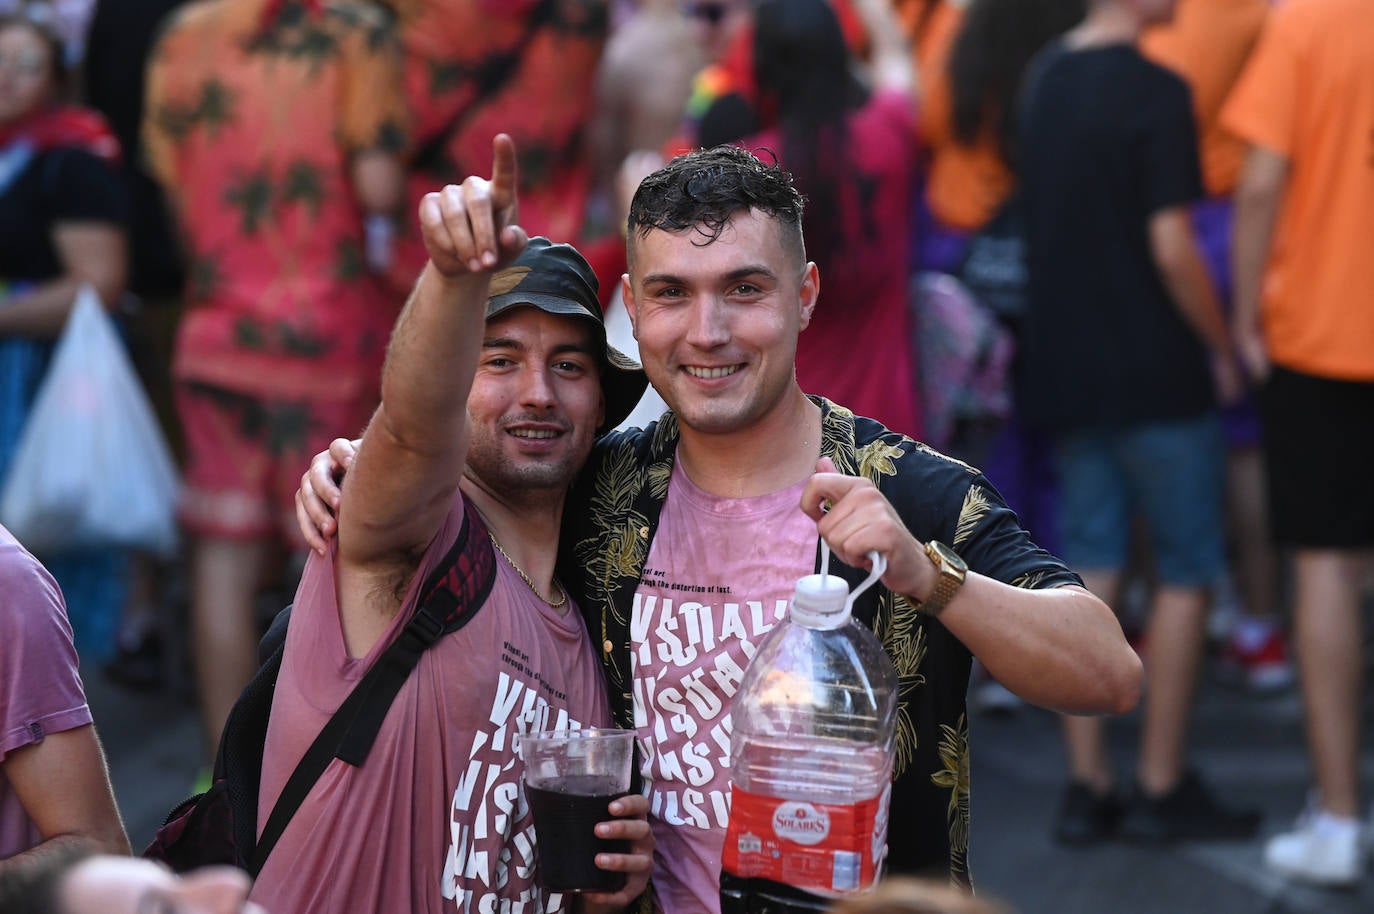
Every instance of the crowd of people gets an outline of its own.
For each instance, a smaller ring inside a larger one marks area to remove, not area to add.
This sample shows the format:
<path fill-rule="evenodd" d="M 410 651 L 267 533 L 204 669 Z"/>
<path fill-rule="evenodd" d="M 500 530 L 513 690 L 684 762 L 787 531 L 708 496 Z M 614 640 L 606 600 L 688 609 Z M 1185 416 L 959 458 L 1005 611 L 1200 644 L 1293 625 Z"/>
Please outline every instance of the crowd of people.
<path fill-rule="evenodd" d="M 620 893 L 586 896 L 588 910 L 623 910 L 646 892 L 662 911 L 719 911 L 720 858 L 729 808 L 729 706 L 745 667 L 826 540 L 838 573 L 860 581 L 875 549 L 889 566 L 854 611 L 881 638 L 901 681 L 887 871 L 970 885 L 969 689 L 982 683 L 1063 715 L 1067 784 L 1049 834 L 1061 844 L 1252 839 L 1261 818 L 1224 800 L 1190 763 L 1186 735 L 1210 638 L 1234 673 L 1256 688 L 1287 683 L 1290 617 L 1315 785 L 1308 810 L 1265 845 L 1265 863 L 1288 878 L 1344 886 L 1364 877 L 1358 735 L 1374 518 L 1374 278 L 1359 245 L 1374 234 L 1374 12 L 1350 0 L 0 0 L 0 478 L 77 294 L 90 286 L 118 321 L 183 466 L 181 561 L 107 550 L 33 556 L 0 529 L 0 898 L 43 895 L 79 912 L 84 881 L 132 879 L 156 899 L 206 889 L 206 910 L 562 910 L 568 899 L 540 888 L 513 737 L 550 723 L 635 729 L 640 792 L 611 803 L 597 833 L 628 842 L 596 863 L 630 877 Z M 263 752 L 258 821 L 266 821 L 315 736 L 416 617 L 466 595 L 474 607 L 417 659 L 362 760 L 334 759 L 284 826 L 252 887 L 235 875 L 118 868 L 129 848 L 77 669 L 78 648 L 131 686 L 175 681 L 177 644 L 187 644 L 209 765 L 238 696 L 257 670 L 263 592 L 294 602 Z M 1142 708 L 1136 771 L 1118 777 L 1104 743 L 1102 716 Z M 958 910 L 959 894 L 915 910 Z"/>

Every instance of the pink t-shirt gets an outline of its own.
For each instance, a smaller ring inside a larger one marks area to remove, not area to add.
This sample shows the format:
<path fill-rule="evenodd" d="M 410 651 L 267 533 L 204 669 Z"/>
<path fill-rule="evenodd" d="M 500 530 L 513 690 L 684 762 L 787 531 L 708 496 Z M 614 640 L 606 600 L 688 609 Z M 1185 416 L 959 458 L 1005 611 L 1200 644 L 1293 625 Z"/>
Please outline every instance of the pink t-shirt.
<path fill-rule="evenodd" d="M 565 909 L 564 897 L 543 892 L 535 885 L 534 833 L 521 782 L 522 767 L 513 744 L 516 735 L 540 729 L 610 725 L 603 674 L 576 608 L 569 603 L 561 615 L 538 598 L 499 554 L 496 581 L 488 599 L 468 624 L 427 650 L 397 695 L 362 768 L 333 760 L 285 831 L 254 886 L 252 897 L 270 911 L 294 914 L 470 912 L 551 912 Z M 333 559 L 311 555 L 297 592 L 266 743 L 259 806 L 260 829 L 296 764 L 330 716 L 412 616 L 419 586 L 456 540 L 463 516 L 460 498 L 422 560 L 394 624 L 365 659 L 348 658 L 338 616 Z"/>
<path fill-rule="evenodd" d="M 4 528 L 0 526 L 0 859 L 11 857 L 36 845 L 40 837 L 4 774 L 3 764 L 11 753 L 41 741 L 46 734 L 62 732 L 92 723 L 78 671 L 78 658 L 62 594 L 53 577 Z"/>
<path fill-rule="evenodd" d="M 718 912 L 721 855 L 729 813 L 730 707 L 746 666 L 765 634 L 784 617 L 797 579 L 813 571 L 817 539 L 816 524 L 799 509 L 804 482 L 782 491 L 751 498 L 719 498 L 696 487 L 676 461 L 658 528 L 633 602 L 632 642 L 640 647 L 632 656 L 635 721 L 656 847 L 653 883 L 664 911 Z"/>

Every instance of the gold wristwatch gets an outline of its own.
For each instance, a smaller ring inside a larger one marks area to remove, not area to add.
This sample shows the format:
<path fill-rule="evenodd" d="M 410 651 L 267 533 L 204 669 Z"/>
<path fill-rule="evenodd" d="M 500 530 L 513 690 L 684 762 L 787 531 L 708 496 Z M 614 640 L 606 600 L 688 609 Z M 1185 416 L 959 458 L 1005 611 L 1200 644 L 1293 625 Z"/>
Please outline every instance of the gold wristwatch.
<path fill-rule="evenodd" d="M 925 544 L 926 553 L 937 569 L 937 581 L 929 596 L 918 606 L 921 612 L 937 617 L 958 591 L 964 582 L 968 571 L 967 563 L 949 547 L 942 543 L 932 540 Z"/>

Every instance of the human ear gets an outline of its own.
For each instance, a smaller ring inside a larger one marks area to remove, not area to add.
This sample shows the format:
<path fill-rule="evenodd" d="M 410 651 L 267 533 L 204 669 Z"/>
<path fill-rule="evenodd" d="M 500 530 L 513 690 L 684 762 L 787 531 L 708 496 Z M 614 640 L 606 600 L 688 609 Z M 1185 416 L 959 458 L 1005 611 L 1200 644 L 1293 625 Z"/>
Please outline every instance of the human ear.
<path fill-rule="evenodd" d="M 637 302 L 634 295 L 632 282 L 629 273 L 624 273 L 621 278 L 620 285 L 622 302 L 630 319 L 634 338 L 638 341 Z"/>
<path fill-rule="evenodd" d="M 800 329 L 804 329 L 808 326 L 817 304 L 820 290 L 820 281 L 818 268 L 814 262 L 808 262 L 804 270 L 799 294 L 800 314 Z"/>

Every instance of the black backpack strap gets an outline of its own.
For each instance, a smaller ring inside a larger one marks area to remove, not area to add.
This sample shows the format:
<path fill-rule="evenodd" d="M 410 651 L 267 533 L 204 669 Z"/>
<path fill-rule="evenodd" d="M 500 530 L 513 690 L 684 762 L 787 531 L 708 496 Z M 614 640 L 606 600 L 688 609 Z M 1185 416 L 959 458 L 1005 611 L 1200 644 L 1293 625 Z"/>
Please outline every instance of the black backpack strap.
<path fill-rule="evenodd" d="M 465 497 L 464 523 L 456 542 L 422 587 L 418 611 L 397 640 L 355 690 L 355 694 L 367 687 L 371 691 L 359 698 L 352 721 L 335 754 L 340 759 L 356 767 L 363 765 L 393 699 L 424 651 L 444 634 L 456 631 L 467 623 L 487 598 L 495 580 L 495 557 L 488 531 L 472 503 Z M 367 680 L 376 672 L 376 679 L 369 685 Z"/>
<path fill-rule="evenodd" d="M 494 553 L 486 528 L 472 503 L 465 498 L 464 521 L 456 541 L 422 588 L 420 604 L 415 615 L 340 706 L 306 752 L 282 790 L 257 842 L 248 866 L 249 873 L 256 878 L 298 808 L 335 756 L 356 767 L 363 764 L 394 698 L 425 650 L 445 634 L 456 631 L 469 621 L 485 601 L 493 585 L 496 571 Z"/>

